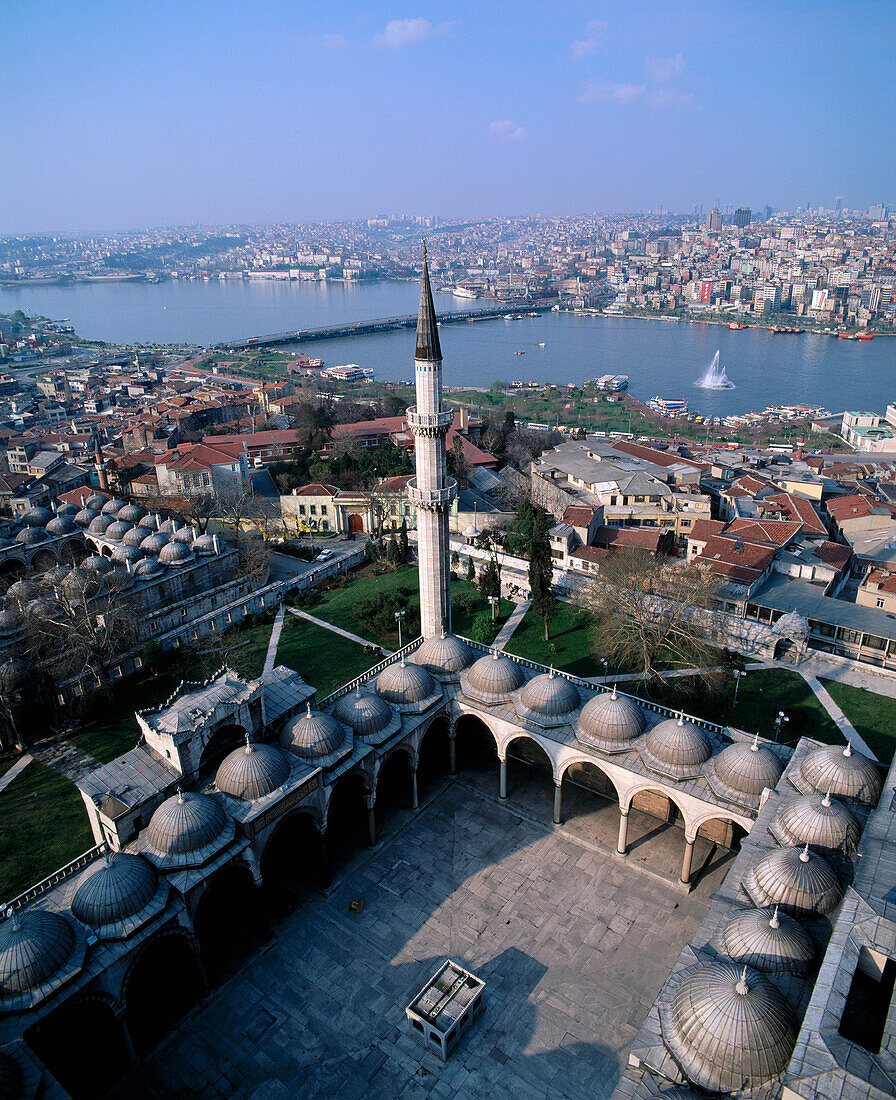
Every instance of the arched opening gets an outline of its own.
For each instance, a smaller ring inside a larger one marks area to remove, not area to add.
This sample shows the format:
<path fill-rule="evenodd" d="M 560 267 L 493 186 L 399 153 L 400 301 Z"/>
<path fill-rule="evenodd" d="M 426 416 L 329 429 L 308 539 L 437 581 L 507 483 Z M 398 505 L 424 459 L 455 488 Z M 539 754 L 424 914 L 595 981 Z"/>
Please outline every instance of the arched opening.
<path fill-rule="evenodd" d="M 56 557 L 49 549 L 38 549 L 33 555 L 31 559 L 31 568 L 33 573 L 38 574 L 42 574 L 57 566 L 57 561 Z"/>
<path fill-rule="evenodd" d="M 350 514 L 348 517 L 348 529 L 350 534 L 359 534 L 364 532 L 364 522 L 363 517 L 359 514 Z"/>
<path fill-rule="evenodd" d="M 534 740 L 524 735 L 511 740 L 506 749 L 506 767 L 507 771 L 506 790 L 508 799 L 525 805 L 527 809 L 541 817 L 549 819 L 553 811 L 554 794 L 553 765 L 546 751 Z"/>
<path fill-rule="evenodd" d="M 631 858 L 648 865 L 661 873 L 677 878 L 680 872 L 685 841 L 684 817 L 679 807 L 666 793 L 659 789 L 653 788 L 640 791 L 633 796 L 630 803 L 627 832 L 628 851 Z"/>
<path fill-rule="evenodd" d="M 0 561 L 0 586 L 4 591 L 13 583 L 24 575 L 25 571 L 25 566 L 23 562 L 17 558 L 8 557 Z"/>
<path fill-rule="evenodd" d="M 418 788 L 420 797 L 449 773 L 451 756 L 449 735 L 450 723 L 446 717 L 438 717 L 430 724 L 421 741 L 418 753 Z"/>
<path fill-rule="evenodd" d="M 199 763 L 199 769 L 215 770 L 227 754 L 240 745 L 245 743 L 247 731 L 241 725 L 233 724 L 227 724 L 217 728 L 203 749 Z"/>
<path fill-rule="evenodd" d="M 150 943 L 133 964 L 126 980 L 125 999 L 128 1025 L 137 1055 L 145 1054 L 165 1035 L 202 996 L 204 984 L 197 956 L 190 942 L 184 935 L 172 932 L 164 934 Z"/>
<path fill-rule="evenodd" d="M 615 846 L 618 838 L 619 806 L 617 791 L 608 776 L 596 765 L 587 761 L 572 763 L 563 773 L 562 790 L 563 822 L 571 831 L 607 846 Z"/>
<path fill-rule="evenodd" d="M 725 818 L 711 818 L 701 824 L 697 831 L 693 857 L 692 881 L 696 883 L 705 881 L 709 883 L 713 891 L 721 884 L 740 848 L 742 840 L 747 834 L 746 830 L 735 821 Z"/>
<path fill-rule="evenodd" d="M 484 786 L 490 794 L 494 794 L 499 766 L 496 742 L 494 736 L 486 724 L 477 716 L 470 714 L 464 714 L 456 721 L 456 754 L 457 770 L 467 779 Z"/>
<path fill-rule="evenodd" d="M 322 839 L 311 815 L 304 812 L 297 812 L 282 818 L 267 841 L 261 857 L 261 867 L 266 911 L 273 920 L 281 919 L 293 912 L 301 901 L 319 885 L 323 883 L 326 872 Z"/>
<path fill-rule="evenodd" d="M 116 1016 L 108 1003 L 97 998 L 76 998 L 62 1004 L 25 1033 L 26 1040 L 53 1075 L 74 1100 L 89 1100 L 105 1093 L 126 1073 L 131 1061 L 122 1021 Z M 95 1056 L 97 1043 L 101 1043 L 102 1056 Z"/>
<path fill-rule="evenodd" d="M 330 798 L 327 814 L 326 835 L 328 864 L 331 874 L 339 871 L 349 859 L 368 844 L 368 819 L 366 803 L 367 785 L 364 777 L 357 773 L 341 777 L 334 785 Z"/>
<path fill-rule="evenodd" d="M 111 559 L 113 551 L 112 547 L 107 544 L 101 544 L 99 547 L 99 555 L 107 558 Z"/>
<path fill-rule="evenodd" d="M 412 770 L 410 753 L 404 748 L 393 750 L 382 763 L 377 777 L 376 788 L 375 814 L 378 835 L 383 835 L 391 825 L 396 824 L 396 818 L 403 815 L 412 808 Z"/>
<path fill-rule="evenodd" d="M 194 919 L 194 928 L 209 985 L 216 986 L 232 974 L 243 960 L 257 948 L 261 939 L 256 887 L 248 867 L 234 865 L 223 869 L 212 877 L 198 904 Z"/>
<path fill-rule="evenodd" d="M 73 539 L 64 543 L 61 548 L 59 554 L 59 559 L 61 563 L 73 565 L 79 564 L 87 557 L 87 550 L 83 543 L 78 540 Z"/>

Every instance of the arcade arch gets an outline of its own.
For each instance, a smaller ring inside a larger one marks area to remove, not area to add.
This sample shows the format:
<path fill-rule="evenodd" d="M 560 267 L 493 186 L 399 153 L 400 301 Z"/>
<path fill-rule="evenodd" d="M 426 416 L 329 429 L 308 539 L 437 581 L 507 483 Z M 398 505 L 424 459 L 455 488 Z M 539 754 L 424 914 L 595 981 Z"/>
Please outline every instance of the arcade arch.
<path fill-rule="evenodd" d="M 221 869 L 212 876 L 197 905 L 193 920 L 196 939 L 209 984 L 212 988 L 224 981 L 248 955 L 254 952 L 262 940 L 260 915 L 258 909 L 257 889 L 250 870 L 246 865 L 237 863 Z"/>
<path fill-rule="evenodd" d="M 25 1038 L 53 1075 L 74 1100 L 90 1100 L 99 1095 L 104 1095 L 126 1072 L 133 1059 L 133 1050 L 126 1025 L 121 1015 L 116 1014 L 110 999 L 98 996 L 76 997 L 60 1005 L 26 1032 Z M 86 1053 L 95 1049 L 99 1040 L 103 1046 L 100 1057 L 87 1057 Z"/>
<path fill-rule="evenodd" d="M 314 816 L 307 811 L 299 810 L 283 817 L 275 826 L 264 847 L 260 863 L 266 908 L 271 917 L 279 919 L 293 912 L 303 897 L 318 885 L 328 885 L 325 845 Z"/>
<path fill-rule="evenodd" d="M 168 931 L 149 941 L 136 957 L 126 976 L 124 992 L 126 1019 L 136 1053 L 140 1055 L 150 1050 L 204 994 L 205 980 L 196 950 L 185 931 Z"/>
<path fill-rule="evenodd" d="M 372 798 L 366 776 L 358 772 L 351 772 L 337 779 L 331 790 L 327 806 L 326 831 L 327 855 L 331 872 L 335 872 L 345 864 L 355 852 L 366 844 L 375 845 L 376 829 Z"/>
<path fill-rule="evenodd" d="M 395 747 L 383 760 L 376 775 L 374 808 L 377 829 L 380 834 L 396 813 L 417 808 L 418 797 L 415 760 L 409 746 L 401 745 Z"/>
<path fill-rule="evenodd" d="M 472 773 L 480 777 L 492 775 L 498 771 L 498 757 L 497 738 L 487 724 L 475 714 L 464 713 L 457 718 L 455 725 L 455 745 L 456 767 L 459 772 Z"/>

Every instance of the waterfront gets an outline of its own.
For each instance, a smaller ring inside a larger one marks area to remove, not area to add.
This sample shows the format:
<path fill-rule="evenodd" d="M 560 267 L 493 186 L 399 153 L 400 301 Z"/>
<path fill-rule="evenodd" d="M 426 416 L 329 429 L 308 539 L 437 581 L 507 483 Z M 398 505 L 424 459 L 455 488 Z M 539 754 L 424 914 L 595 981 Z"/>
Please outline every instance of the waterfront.
<path fill-rule="evenodd" d="M 774 335 L 761 328 L 730 331 L 723 326 L 549 312 L 538 317 L 446 326 L 441 330 L 446 386 L 488 386 L 496 380 L 528 379 L 565 385 L 608 373 L 629 375 L 631 394 L 644 400 L 657 396 L 686 398 L 693 408 L 714 416 L 762 410 L 767 404 L 806 403 L 838 411 L 847 407 L 882 412 L 895 395 L 896 339 L 879 338 L 865 343 L 812 334 Z M 101 284 L 0 290 L 0 313 L 20 308 L 55 318 L 68 317 L 82 337 L 119 342 L 210 344 L 259 334 L 416 312 L 418 290 L 414 282 L 378 282 L 357 284 L 211 280 L 134 284 Z M 406 331 L 303 344 L 301 350 L 330 364 L 354 362 L 374 369 L 378 379 L 398 381 L 412 377 L 412 343 Z M 734 389 L 709 391 L 695 386 L 717 351 Z M 436 310 L 470 309 L 478 303 L 437 293 Z"/>

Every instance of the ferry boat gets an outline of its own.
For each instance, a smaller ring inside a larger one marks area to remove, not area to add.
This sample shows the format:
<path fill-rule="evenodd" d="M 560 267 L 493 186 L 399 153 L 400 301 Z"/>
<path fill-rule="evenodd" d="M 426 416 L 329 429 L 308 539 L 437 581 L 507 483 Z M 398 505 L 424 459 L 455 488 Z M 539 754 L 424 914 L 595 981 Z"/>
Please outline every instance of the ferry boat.
<path fill-rule="evenodd" d="M 373 368 L 366 368 L 362 367 L 357 364 L 345 364 L 326 368 L 322 372 L 323 375 L 341 381 L 353 381 L 373 378 L 374 374 Z"/>
<path fill-rule="evenodd" d="M 460 285 L 458 285 L 453 288 L 452 292 L 454 296 L 469 299 L 477 299 L 479 296 L 479 292 L 477 288 L 468 287 Z"/>
<path fill-rule="evenodd" d="M 734 322 L 729 322 L 726 327 L 730 330 L 740 330 L 745 329 L 748 327 L 746 324 Z"/>

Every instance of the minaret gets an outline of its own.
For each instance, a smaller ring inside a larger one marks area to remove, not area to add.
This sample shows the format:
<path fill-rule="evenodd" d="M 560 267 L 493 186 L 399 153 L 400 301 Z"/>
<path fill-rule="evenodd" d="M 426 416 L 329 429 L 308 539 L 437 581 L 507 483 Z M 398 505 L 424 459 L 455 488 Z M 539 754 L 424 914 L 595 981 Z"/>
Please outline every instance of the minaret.
<path fill-rule="evenodd" d="M 419 313 L 416 333 L 415 382 L 417 405 L 407 409 L 408 428 L 415 434 L 416 477 L 408 483 L 408 498 L 416 506 L 422 637 L 427 639 L 451 630 L 448 512 L 457 492 L 457 482 L 447 476 L 445 436 L 453 421 L 453 410 L 442 408 L 442 359 L 424 243 L 424 258 Z"/>
<path fill-rule="evenodd" d="M 94 432 L 94 462 L 99 486 L 102 491 L 109 491 L 108 478 L 103 462 L 102 451 L 98 432 Z"/>

